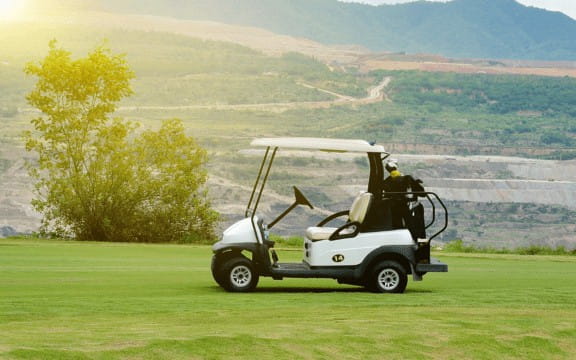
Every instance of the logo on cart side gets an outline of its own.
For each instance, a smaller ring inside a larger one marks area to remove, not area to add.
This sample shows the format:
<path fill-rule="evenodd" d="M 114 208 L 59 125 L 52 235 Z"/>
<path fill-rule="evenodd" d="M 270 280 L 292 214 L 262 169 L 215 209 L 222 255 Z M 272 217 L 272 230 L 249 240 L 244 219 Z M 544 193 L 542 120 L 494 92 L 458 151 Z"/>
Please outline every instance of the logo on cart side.
<path fill-rule="evenodd" d="M 344 261 L 344 255 L 340 254 L 337 254 L 333 256 L 332 259 L 333 262 L 340 262 Z"/>

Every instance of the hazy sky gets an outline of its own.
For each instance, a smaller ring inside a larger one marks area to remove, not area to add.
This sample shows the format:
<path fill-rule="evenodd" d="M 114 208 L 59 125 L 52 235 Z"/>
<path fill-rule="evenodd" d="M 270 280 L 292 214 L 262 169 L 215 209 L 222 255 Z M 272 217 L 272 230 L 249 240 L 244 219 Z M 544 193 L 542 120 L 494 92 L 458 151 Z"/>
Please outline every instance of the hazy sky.
<path fill-rule="evenodd" d="M 515 0 L 518 2 L 528 6 L 532 6 L 554 11 L 560 11 L 573 18 L 576 19 L 576 0 Z M 343 0 L 349 2 L 359 2 L 377 5 L 382 4 L 391 4 L 411 2 L 417 0 Z M 429 1 L 440 1 L 445 2 L 450 0 L 426 0 Z"/>

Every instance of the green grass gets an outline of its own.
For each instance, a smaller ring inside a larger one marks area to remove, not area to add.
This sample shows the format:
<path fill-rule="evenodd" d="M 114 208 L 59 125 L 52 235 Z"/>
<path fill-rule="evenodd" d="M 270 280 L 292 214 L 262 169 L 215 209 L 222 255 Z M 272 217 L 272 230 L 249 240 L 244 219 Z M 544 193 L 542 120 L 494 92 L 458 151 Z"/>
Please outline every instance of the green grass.
<path fill-rule="evenodd" d="M 423 282 L 410 282 L 404 295 L 373 294 L 356 287 L 338 285 L 332 280 L 288 279 L 281 281 L 262 279 L 256 292 L 249 294 L 228 294 L 215 285 L 209 271 L 211 254 L 210 247 L 87 243 L 8 239 L 0 242 L 0 358 L 30 359 L 125 358 L 215 359 L 294 358 L 383 359 L 449 359 L 466 358 L 489 359 L 538 359 L 571 358 L 576 350 L 576 261 L 573 257 L 464 254 L 438 254 L 451 267 L 448 274 L 428 274 Z M 280 252 L 281 259 L 298 261 L 299 251 Z"/>
<path fill-rule="evenodd" d="M 531 246 L 512 248 L 478 247 L 474 245 L 465 245 L 461 239 L 449 241 L 444 246 L 442 251 L 456 253 L 479 253 L 502 254 L 534 255 L 551 255 L 576 256 L 576 249 L 568 250 L 562 246 L 554 247 L 531 245 Z"/>

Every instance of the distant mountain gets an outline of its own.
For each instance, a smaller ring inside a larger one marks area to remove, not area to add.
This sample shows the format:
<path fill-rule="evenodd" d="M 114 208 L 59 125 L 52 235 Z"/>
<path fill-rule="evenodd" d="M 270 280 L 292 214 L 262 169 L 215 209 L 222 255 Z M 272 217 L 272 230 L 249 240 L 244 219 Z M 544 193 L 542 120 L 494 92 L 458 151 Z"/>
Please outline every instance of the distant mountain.
<path fill-rule="evenodd" d="M 357 44 L 379 51 L 418 53 L 434 53 L 452 57 L 527 59 L 542 60 L 576 60 L 576 21 L 561 13 L 548 11 L 522 5 L 513 0 L 456 0 L 446 3 L 420 1 L 408 4 L 372 6 L 355 3 L 345 3 L 333 0 L 125 0 L 98 0 L 84 3 L 100 10 L 168 16 L 185 19 L 218 21 L 226 23 L 259 27 L 283 34 L 311 39 L 328 44 Z"/>

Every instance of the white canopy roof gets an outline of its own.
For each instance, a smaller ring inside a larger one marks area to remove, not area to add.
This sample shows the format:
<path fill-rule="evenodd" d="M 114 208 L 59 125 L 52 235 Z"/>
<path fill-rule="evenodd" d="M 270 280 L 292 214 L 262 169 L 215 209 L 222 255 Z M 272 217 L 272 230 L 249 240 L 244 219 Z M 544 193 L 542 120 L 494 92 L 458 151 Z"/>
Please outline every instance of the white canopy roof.
<path fill-rule="evenodd" d="M 264 138 L 256 139 L 251 142 L 251 146 L 258 146 L 275 147 L 288 148 L 309 149 L 334 152 L 362 152 L 366 153 L 370 152 L 377 153 L 384 153 L 385 151 L 384 147 L 380 145 L 372 145 L 368 142 L 364 140 L 338 139 L 322 138 L 289 137 L 283 138 Z"/>

